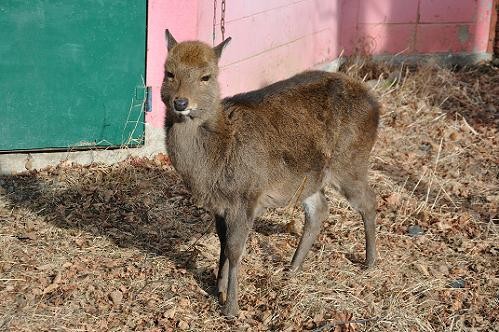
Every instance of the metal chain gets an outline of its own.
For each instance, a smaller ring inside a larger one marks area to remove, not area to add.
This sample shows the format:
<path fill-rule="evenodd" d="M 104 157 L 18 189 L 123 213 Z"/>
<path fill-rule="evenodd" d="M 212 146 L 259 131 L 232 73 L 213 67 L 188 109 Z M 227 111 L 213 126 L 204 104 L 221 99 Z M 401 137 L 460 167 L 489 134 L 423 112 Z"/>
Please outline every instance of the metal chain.
<path fill-rule="evenodd" d="M 221 17 L 221 27 L 222 41 L 226 40 L 225 39 L 225 16 L 226 4 L 226 0 L 222 0 L 221 7 L 221 12 L 222 10 Z"/>
<path fill-rule="evenodd" d="M 221 31 L 222 41 L 225 40 L 225 18 L 226 0 L 222 0 L 221 3 L 221 14 L 220 27 Z M 213 13 L 213 23 L 212 38 L 212 42 L 213 46 L 215 46 L 216 34 L 216 25 L 217 21 L 216 17 L 217 7 L 217 0 L 214 0 Z"/>
<path fill-rule="evenodd" d="M 216 32 L 215 28 L 216 24 L 216 16 L 217 0 L 214 0 L 213 15 L 213 22 L 212 39 L 212 45 L 215 46 Z"/>

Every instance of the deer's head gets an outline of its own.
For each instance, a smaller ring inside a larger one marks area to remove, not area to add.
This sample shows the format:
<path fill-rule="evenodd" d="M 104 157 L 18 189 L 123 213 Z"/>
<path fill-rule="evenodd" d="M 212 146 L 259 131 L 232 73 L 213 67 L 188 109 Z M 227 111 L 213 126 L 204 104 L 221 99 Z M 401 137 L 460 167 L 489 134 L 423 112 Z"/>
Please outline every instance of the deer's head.
<path fill-rule="evenodd" d="M 189 41 L 178 43 L 168 30 L 165 30 L 166 35 L 168 54 L 164 69 L 164 78 L 161 91 L 162 100 L 169 110 L 184 116 L 200 116 L 204 113 L 213 111 L 219 102 L 219 88 L 217 79 L 218 75 L 218 61 L 221 55 L 223 49 L 231 39 L 230 37 L 225 40 L 217 46 L 213 48 L 206 44 L 198 41 Z"/>

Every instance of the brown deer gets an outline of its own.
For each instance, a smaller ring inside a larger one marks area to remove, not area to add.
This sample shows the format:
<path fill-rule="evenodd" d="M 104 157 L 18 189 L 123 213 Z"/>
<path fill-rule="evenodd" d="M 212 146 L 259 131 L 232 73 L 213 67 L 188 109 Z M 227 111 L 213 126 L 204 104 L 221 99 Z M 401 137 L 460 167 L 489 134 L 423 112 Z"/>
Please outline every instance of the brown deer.
<path fill-rule="evenodd" d="M 217 283 L 219 299 L 225 315 L 236 315 L 238 311 L 238 272 L 246 241 L 254 220 L 268 208 L 284 206 L 298 198 L 304 206 L 305 220 L 302 237 L 291 261 L 290 273 L 298 270 L 320 230 L 322 221 L 328 217 L 328 207 L 324 192 L 325 186 L 330 185 L 344 195 L 354 209 L 360 213 L 364 222 L 366 249 L 366 262 L 369 267 L 375 262 L 375 226 L 376 198 L 367 181 L 368 159 L 377 135 L 380 105 L 362 84 L 342 74 L 317 71 L 308 71 L 260 89 L 220 100 L 218 81 L 218 60 L 230 37 L 214 48 L 198 41 L 179 42 L 166 30 L 168 54 L 165 65 L 165 76 L 161 91 L 162 99 L 167 108 L 166 123 L 166 146 L 173 165 L 191 191 L 195 201 L 213 213 L 221 247 Z"/>

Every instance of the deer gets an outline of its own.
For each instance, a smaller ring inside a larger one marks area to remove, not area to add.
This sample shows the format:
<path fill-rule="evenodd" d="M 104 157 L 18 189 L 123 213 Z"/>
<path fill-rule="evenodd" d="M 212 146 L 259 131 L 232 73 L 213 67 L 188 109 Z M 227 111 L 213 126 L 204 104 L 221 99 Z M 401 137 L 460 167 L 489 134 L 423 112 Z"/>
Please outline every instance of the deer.
<path fill-rule="evenodd" d="M 196 205 L 203 207 L 213 215 L 220 246 L 217 280 L 218 297 L 224 316 L 237 316 L 239 311 L 238 298 L 238 273 L 249 233 L 255 219 L 263 214 L 267 209 L 286 206 L 294 199 L 303 205 L 305 218 L 301 238 L 287 270 L 291 275 L 299 271 L 306 256 L 319 234 L 322 222 L 328 218 L 329 210 L 325 192 L 326 187 L 337 190 L 362 217 L 365 234 L 365 264 L 370 268 L 376 261 L 375 233 L 376 197 L 368 182 L 369 157 L 376 139 L 381 105 L 364 84 L 343 74 L 314 70 L 304 72 L 254 91 L 238 94 L 221 100 L 218 80 L 219 68 L 218 64 L 223 50 L 230 41 L 230 37 L 214 47 L 200 41 L 178 41 L 166 30 L 167 55 L 164 67 L 164 78 L 161 88 L 161 98 L 166 107 L 165 128 L 166 148 L 172 164 L 190 192 Z"/>

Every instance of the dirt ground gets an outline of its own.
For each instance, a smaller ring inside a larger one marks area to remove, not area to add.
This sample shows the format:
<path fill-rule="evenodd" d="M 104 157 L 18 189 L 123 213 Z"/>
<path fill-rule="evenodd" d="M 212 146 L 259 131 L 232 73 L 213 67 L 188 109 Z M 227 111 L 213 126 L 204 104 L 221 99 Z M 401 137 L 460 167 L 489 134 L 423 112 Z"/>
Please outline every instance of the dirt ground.
<path fill-rule="evenodd" d="M 346 64 L 342 70 L 371 84 L 384 106 L 379 138 L 372 156 L 371 183 L 378 195 L 377 238 L 379 261 L 374 268 L 365 270 L 359 262 L 364 253 L 364 233 L 360 218 L 335 192 L 329 192 L 330 214 L 300 273 L 290 279 L 283 272 L 298 242 L 298 236 L 289 230 L 288 221 L 295 220 L 300 226 L 303 218 L 301 208 L 273 210 L 257 221 L 249 240 L 240 275 L 240 316 L 235 319 L 224 319 L 214 294 L 218 244 L 210 216 L 191 204 L 189 194 L 163 154 L 151 160 L 133 159 L 113 166 L 93 165 L 84 167 L 68 164 L 0 179 L 0 331 L 165 331 L 180 330 L 213 331 L 229 330 L 240 331 L 499 331 L 499 155 L 498 140 L 499 118 L 499 69 L 487 64 L 474 67 L 446 69 L 429 66 L 416 68 L 370 64 L 360 61 Z"/>

